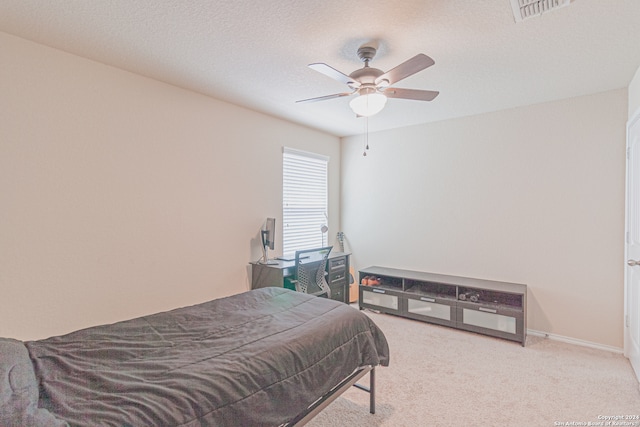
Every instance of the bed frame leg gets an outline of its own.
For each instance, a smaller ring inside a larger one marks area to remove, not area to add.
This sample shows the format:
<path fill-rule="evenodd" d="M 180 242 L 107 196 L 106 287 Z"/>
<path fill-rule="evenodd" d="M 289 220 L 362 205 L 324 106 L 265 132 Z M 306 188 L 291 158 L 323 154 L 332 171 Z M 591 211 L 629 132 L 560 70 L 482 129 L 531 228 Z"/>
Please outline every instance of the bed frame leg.
<path fill-rule="evenodd" d="M 370 383 L 369 386 L 370 392 L 369 390 L 370 396 L 370 412 L 371 414 L 375 414 L 375 367 L 370 371 L 369 376 Z"/>
<path fill-rule="evenodd" d="M 363 385 L 358 383 L 354 383 L 353 386 L 366 392 L 369 393 L 370 399 L 370 413 L 375 415 L 375 366 L 372 366 L 369 370 L 369 388 Z"/>

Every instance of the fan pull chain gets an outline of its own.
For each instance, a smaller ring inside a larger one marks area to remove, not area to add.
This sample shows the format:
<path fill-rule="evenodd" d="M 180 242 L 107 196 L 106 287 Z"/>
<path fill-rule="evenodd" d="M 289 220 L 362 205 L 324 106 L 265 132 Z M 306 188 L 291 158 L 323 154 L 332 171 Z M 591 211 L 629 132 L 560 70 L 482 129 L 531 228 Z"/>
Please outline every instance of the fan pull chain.
<path fill-rule="evenodd" d="M 369 146 L 368 142 L 369 136 L 368 121 L 368 117 L 365 117 L 365 149 L 363 152 L 363 156 L 367 157 L 367 150 L 369 150 Z"/>

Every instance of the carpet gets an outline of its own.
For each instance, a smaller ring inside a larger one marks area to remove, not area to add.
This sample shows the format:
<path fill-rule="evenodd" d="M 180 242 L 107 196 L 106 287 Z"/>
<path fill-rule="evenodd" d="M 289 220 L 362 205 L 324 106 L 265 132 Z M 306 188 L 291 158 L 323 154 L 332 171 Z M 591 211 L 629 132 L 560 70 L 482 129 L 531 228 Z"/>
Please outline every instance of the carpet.
<path fill-rule="evenodd" d="M 350 389 L 306 425 L 311 427 L 348 426 L 527 426 L 614 425 L 640 426 L 640 388 L 629 362 L 623 355 L 542 338 L 529 336 L 524 348 L 518 343 L 389 315 L 365 311 L 384 332 L 390 345 L 390 366 L 376 368 L 376 414 L 369 414 L 368 394 L 354 388 Z M 363 377 L 363 383 L 367 385 L 368 377 Z"/>

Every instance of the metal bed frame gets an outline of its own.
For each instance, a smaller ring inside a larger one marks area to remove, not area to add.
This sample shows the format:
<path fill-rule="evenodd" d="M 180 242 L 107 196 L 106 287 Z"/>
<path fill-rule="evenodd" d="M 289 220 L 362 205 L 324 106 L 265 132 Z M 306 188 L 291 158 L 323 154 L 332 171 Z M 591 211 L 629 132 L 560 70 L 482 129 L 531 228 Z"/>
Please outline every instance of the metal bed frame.
<path fill-rule="evenodd" d="M 369 399 L 370 413 L 375 415 L 375 366 L 368 365 L 356 369 L 354 372 L 337 385 L 328 393 L 317 400 L 308 407 L 306 411 L 299 415 L 291 421 L 283 425 L 283 427 L 295 426 L 299 427 L 304 425 L 335 400 L 348 389 L 352 386 L 369 393 Z M 369 385 L 368 387 L 358 383 L 361 378 L 367 374 L 369 372 Z"/>

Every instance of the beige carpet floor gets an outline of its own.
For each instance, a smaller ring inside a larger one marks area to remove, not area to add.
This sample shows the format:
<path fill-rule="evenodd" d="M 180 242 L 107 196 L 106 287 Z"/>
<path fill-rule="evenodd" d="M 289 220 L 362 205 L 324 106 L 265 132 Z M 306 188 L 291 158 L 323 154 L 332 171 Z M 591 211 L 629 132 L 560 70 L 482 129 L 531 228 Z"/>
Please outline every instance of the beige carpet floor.
<path fill-rule="evenodd" d="M 391 358 L 389 367 L 379 367 L 376 371 L 376 415 L 368 414 L 368 394 L 353 388 L 330 405 L 307 425 L 311 427 L 340 426 L 551 426 L 572 425 L 607 425 L 605 417 L 622 416 L 640 416 L 640 388 L 629 361 L 620 354 L 529 336 L 525 348 L 518 343 L 388 315 L 365 311 L 384 332 L 389 342 Z M 618 419 L 616 425 L 640 425 L 640 419 Z"/>

